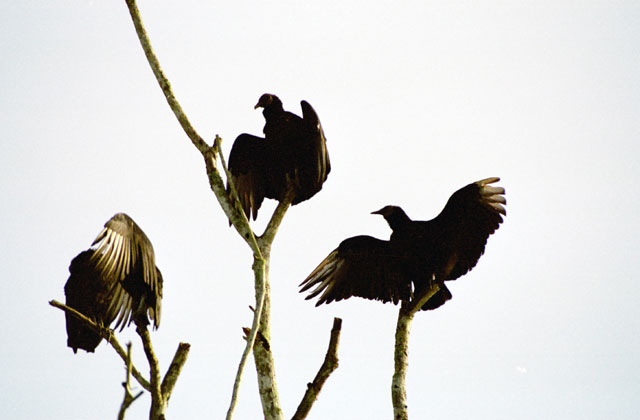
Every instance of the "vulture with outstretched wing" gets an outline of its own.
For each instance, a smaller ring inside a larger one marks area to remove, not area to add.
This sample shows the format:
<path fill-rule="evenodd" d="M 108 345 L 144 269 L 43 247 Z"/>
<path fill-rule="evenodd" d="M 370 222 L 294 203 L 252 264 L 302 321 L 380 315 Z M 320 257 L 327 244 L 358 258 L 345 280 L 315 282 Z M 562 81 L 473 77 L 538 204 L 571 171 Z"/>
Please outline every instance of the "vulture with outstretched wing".
<path fill-rule="evenodd" d="M 277 96 L 270 94 L 263 94 L 254 108 L 262 108 L 265 119 L 264 138 L 246 134 L 239 135 L 234 142 L 229 157 L 229 170 L 243 209 L 248 218 L 256 219 L 258 211 L 264 199 L 268 198 L 283 201 L 291 189 L 292 205 L 308 200 L 320 191 L 331 169 L 323 130 L 315 110 L 305 101 L 301 101 L 302 118 L 283 109 L 282 103 Z"/>
<path fill-rule="evenodd" d="M 66 304 L 82 313 L 106 328 L 116 321 L 115 328 L 123 328 L 133 321 L 147 325 L 151 319 L 155 328 L 159 327 L 161 311 L 162 285 L 162 276 L 155 264 L 154 250 L 150 241 L 137 224 L 126 214 L 118 213 L 105 223 L 104 228 L 93 243 L 91 248 L 81 253 L 73 259 L 69 268 L 70 276 L 65 286 Z M 99 335 L 70 314 L 66 314 L 67 345 L 77 352 L 78 347 L 88 352 L 93 352 L 102 339 Z"/>
<path fill-rule="evenodd" d="M 505 189 L 488 185 L 497 182 L 500 178 L 489 178 L 468 185 L 455 192 L 437 217 L 429 221 L 413 221 L 398 206 L 387 206 L 373 213 L 383 216 L 393 231 L 389 241 L 382 240 L 367 236 L 358 236 L 346 239 L 301 283 L 301 292 L 312 289 L 307 299 L 320 296 L 315 306 L 356 296 L 395 304 L 419 295 L 433 280 L 440 285 L 440 290 L 423 306 L 421 310 L 436 309 L 452 297 L 443 281 L 454 280 L 469 272 L 477 263 L 484 250 L 488 237 L 497 230 L 506 215 Z"/>

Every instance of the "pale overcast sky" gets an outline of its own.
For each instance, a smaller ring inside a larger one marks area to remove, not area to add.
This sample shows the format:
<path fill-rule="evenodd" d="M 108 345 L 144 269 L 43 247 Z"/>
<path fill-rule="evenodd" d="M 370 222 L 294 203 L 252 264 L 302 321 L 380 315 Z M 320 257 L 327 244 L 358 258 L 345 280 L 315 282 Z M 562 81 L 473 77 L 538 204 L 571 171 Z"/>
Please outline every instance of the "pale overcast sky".
<path fill-rule="evenodd" d="M 330 377 L 308 419 L 391 419 L 390 388 L 397 307 L 356 299 L 315 308 L 296 287 L 343 238 L 363 233 L 386 239 L 391 232 L 382 218 L 368 213 L 387 204 L 401 205 L 414 220 L 434 218 L 454 190 L 482 178 L 498 175 L 507 191 L 508 215 L 473 272 L 449 284 L 454 299 L 437 311 L 418 314 L 413 325 L 409 354 L 408 399 L 411 419 L 635 419 L 640 417 L 640 293 L 636 279 L 640 263 L 640 168 L 640 5 L 633 1 L 441 2 L 423 1 L 224 2 L 143 0 L 139 6 L 154 47 L 177 96 L 198 132 L 209 142 L 219 133 L 226 154 L 239 132 L 260 133 L 265 119 L 253 107 L 263 92 L 277 93 L 286 109 L 300 114 L 299 100 L 309 100 L 322 119 L 333 169 L 320 194 L 289 210 L 274 244 L 271 264 L 273 347 L 281 402 L 289 419 L 324 357 L 333 316 L 343 318 L 339 369 Z M 107 219 L 121 210 L 134 218 L 152 240 L 165 281 L 162 326 L 152 336 L 164 372 L 180 340 L 191 343 L 191 354 L 170 401 L 167 419 L 222 418 L 228 406 L 234 375 L 244 344 L 241 327 L 250 325 L 253 288 L 250 250 L 229 226 L 208 185 L 202 160 L 173 117 L 143 55 L 124 1 L 5 1 L 0 8 L 0 206 L 3 222 L 0 228 L 0 326 L 2 371 L 0 409 L 6 419 L 115 419 L 122 397 L 123 363 L 103 342 L 94 354 L 75 354 L 67 347 L 63 313 L 47 304 L 50 299 L 62 300 L 70 259 L 89 246 Z M 262 417 L 252 362 L 245 372 L 236 419 Z M 134 359 L 140 370 L 148 370 L 137 335 L 131 330 L 119 335 L 121 341 L 134 340 Z M 127 419 L 147 417 L 148 396 L 131 407 Z M 256 226 L 260 233 L 275 205 L 271 200 L 264 205 Z"/>

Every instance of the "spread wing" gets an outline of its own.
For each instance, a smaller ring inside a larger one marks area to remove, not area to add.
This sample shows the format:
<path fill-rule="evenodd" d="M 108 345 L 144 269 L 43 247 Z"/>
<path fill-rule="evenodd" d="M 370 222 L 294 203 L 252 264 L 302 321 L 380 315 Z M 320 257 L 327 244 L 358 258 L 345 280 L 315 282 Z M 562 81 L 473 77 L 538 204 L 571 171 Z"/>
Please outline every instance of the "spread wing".
<path fill-rule="evenodd" d="M 121 325 L 123 327 L 131 322 L 134 312 L 142 313 L 148 310 L 149 317 L 154 321 L 154 327 L 158 327 L 160 322 L 162 290 L 162 276 L 155 264 L 155 258 L 152 245 L 146 235 L 130 217 L 122 213 L 118 213 L 110 219 L 93 243 L 96 247 L 92 257 L 92 262 L 100 273 L 109 293 L 108 297 L 109 303 L 106 313 L 106 319 L 118 319 L 115 328 Z"/>
<path fill-rule="evenodd" d="M 374 300 L 396 303 L 401 300 L 409 298 L 411 294 L 411 280 L 406 277 L 403 270 L 403 265 L 406 261 L 405 256 L 394 251 L 390 242 L 367 236 L 357 236 L 344 240 L 301 284 L 301 293 L 312 288 L 306 300 L 320 295 L 316 306 L 356 296 Z"/>
<path fill-rule="evenodd" d="M 318 115 L 310 104 L 303 100 L 301 106 L 305 130 L 304 149 L 305 155 L 300 157 L 301 176 L 301 182 L 304 187 L 300 197 L 296 197 L 298 202 L 306 200 L 318 192 L 327 178 L 331 168 L 330 161 L 326 145 L 326 138 L 321 124 Z"/>
<path fill-rule="evenodd" d="M 266 176 L 265 169 L 269 159 L 266 152 L 265 139 L 260 137 L 247 134 L 241 134 L 235 140 L 230 153 L 228 167 L 242 207 L 247 218 L 253 217 L 255 221 L 259 209 L 266 195 Z M 230 192 L 230 187 L 227 183 L 227 191 Z"/>
<path fill-rule="evenodd" d="M 499 178 L 488 178 L 468 185 L 455 192 L 449 199 L 441 213 L 434 219 L 428 223 L 432 225 L 430 229 L 438 243 L 433 245 L 439 249 L 434 253 L 441 257 L 446 255 L 446 260 L 438 262 L 438 256 L 432 260 L 438 264 L 436 270 L 442 277 L 438 280 L 453 280 L 465 274 L 475 266 L 483 253 L 488 237 L 497 230 L 506 215 L 505 207 L 506 203 L 504 188 L 489 185 L 499 181 Z"/>

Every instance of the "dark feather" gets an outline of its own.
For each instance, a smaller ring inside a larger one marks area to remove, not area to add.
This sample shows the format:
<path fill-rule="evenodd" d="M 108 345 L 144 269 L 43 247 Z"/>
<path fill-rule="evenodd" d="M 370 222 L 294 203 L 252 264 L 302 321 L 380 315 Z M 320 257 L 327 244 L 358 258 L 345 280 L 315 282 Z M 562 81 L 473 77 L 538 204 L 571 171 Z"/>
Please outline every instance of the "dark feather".
<path fill-rule="evenodd" d="M 128 326 L 132 320 L 146 324 L 152 319 L 155 329 L 160 325 L 162 289 L 162 276 L 155 264 L 155 258 L 152 244 L 144 233 L 130 217 L 120 212 L 110 219 L 93 243 L 95 247 L 79 254 L 72 262 L 70 268 L 70 276 L 65 286 L 66 301 L 67 305 L 81 312 L 101 325 L 108 327 L 116 320 L 115 328 Z M 93 353 L 101 338 L 94 332 L 72 317 L 67 315 L 67 324 L 68 346 L 76 350 L 80 348 Z"/>
<path fill-rule="evenodd" d="M 305 100 L 301 102 L 302 118 L 283 109 L 281 101 L 274 95 L 264 93 L 254 108 L 264 108 L 265 125 L 263 130 L 265 138 L 242 134 L 236 138 L 229 157 L 229 169 L 243 209 L 248 217 L 255 219 L 264 198 L 269 198 L 281 201 L 292 191 L 292 205 L 308 200 L 320 190 L 330 171 L 330 163 L 324 133 L 316 112 Z"/>
<path fill-rule="evenodd" d="M 240 202 L 247 217 L 257 219 L 257 213 L 263 201 L 266 194 L 265 187 L 269 185 L 266 179 L 268 173 L 265 169 L 265 161 L 267 150 L 264 138 L 253 136 L 249 134 L 241 134 L 235 140 L 230 153 L 228 166 L 233 178 L 233 183 L 236 189 Z M 230 192 L 230 186 L 227 184 L 227 192 Z"/>
<path fill-rule="evenodd" d="M 408 261 L 393 251 L 393 243 L 368 236 L 356 236 L 344 240 L 311 274 L 302 284 L 301 292 L 315 287 L 306 298 L 310 299 L 321 294 L 316 306 L 325 303 L 342 300 L 351 296 L 358 296 L 364 298 L 396 303 L 400 300 L 409 298 L 411 293 L 410 280 L 404 277 L 405 273 L 400 269 L 402 264 Z"/>
<path fill-rule="evenodd" d="M 419 295 L 434 281 L 440 285 L 440 290 L 423 306 L 422 310 L 435 309 L 451 298 L 451 293 L 444 285 L 444 281 L 454 280 L 465 274 L 475 266 L 483 253 L 488 237 L 498 228 L 506 214 L 503 188 L 489 186 L 500 178 L 490 178 L 467 185 L 453 194 L 440 214 L 430 221 L 412 221 L 399 206 L 387 206 L 373 213 L 382 215 L 393 231 L 389 242 L 366 236 L 359 236 L 346 239 L 302 282 L 301 293 L 315 286 L 307 299 L 320 295 L 317 305 L 345 299 L 354 296 L 394 303 Z"/>

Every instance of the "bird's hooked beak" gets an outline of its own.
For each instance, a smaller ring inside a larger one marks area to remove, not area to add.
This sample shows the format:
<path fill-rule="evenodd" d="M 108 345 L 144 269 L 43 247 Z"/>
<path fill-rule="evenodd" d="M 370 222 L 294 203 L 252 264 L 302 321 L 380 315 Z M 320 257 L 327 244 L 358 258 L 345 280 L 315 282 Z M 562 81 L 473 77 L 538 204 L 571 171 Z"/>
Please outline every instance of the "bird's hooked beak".
<path fill-rule="evenodd" d="M 395 206 L 389 205 L 386 206 L 378 210 L 371 213 L 372 214 L 382 215 L 385 219 L 389 216 L 394 213 Z"/>

